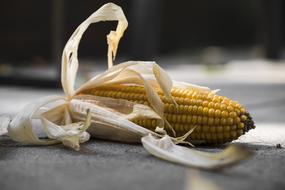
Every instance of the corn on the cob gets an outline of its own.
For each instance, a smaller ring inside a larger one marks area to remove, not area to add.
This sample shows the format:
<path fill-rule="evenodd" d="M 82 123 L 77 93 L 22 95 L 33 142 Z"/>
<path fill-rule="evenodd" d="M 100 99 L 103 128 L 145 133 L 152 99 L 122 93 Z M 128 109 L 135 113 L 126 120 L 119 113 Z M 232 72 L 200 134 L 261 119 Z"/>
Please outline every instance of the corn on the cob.
<path fill-rule="evenodd" d="M 229 142 L 236 139 L 249 130 L 255 127 L 251 117 L 247 112 L 245 108 L 238 103 L 231 100 L 225 97 L 217 95 L 209 91 L 205 91 L 194 89 L 187 89 L 173 88 L 171 93 L 178 106 L 175 105 L 172 101 L 168 99 L 160 92 L 158 93 L 165 106 L 164 112 L 166 120 L 170 123 L 178 135 L 183 135 L 195 126 L 195 130 L 190 135 L 191 140 L 204 142 L 208 144 L 219 144 Z M 83 94 L 115 98 L 116 99 L 123 99 L 142 104 L 149 105 L 145 91 L 142 86 L 112 85 L 92 89 L 84 91 Z M 158 124 L 158 121 L 153 119 L 135 119 L 133 122 L 149 129 L 154 130 Z"/>

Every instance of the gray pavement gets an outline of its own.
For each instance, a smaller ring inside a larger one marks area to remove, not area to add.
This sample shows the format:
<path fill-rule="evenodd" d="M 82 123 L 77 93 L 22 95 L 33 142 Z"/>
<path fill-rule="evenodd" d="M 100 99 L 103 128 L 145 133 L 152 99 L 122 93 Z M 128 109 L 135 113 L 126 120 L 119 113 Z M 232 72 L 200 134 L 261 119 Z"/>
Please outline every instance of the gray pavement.
<path fill-rule="evenodd" d="M 0 190 L 13 189 L 29 190 L 38 189 L 64 189 L 68 190 L 79 189 L 185 189 L 192 180 L 188 175 L 193 173 L 197 174 L 197 170 L 174 164 L 156 158 L 147 153 L 140 144 L 128 144 L 104 141 L 94 139 L 82 145 L 81 149 L 78 153 L 60 145 L 52 146 L 23 146 L 10 140 L 6 137 L 0 137 Z M 255 154 L 252 158 L 234 167 L 214 172 L 198 171 L 198 175 L 202 178 L 212 182 L 222 189 L 285 189 L 285 148 L 278 149 L 275 145 L 279 142 L 284 148 L 285 142 L 283 137 L 285 133 L 285 85 L 277 84 L 237 84 L 233 85 L 225 84 L 209 84 L 213 88 L 222 88 L 220 94 L 225 95 L 242 103 L 247 106 L 257 124 L 257 129 L 252 131 L 246 136 L 234 143 L 240 143 L 252 150 Z M 13 114 L 28 101 L 41 96 L 60 92 L 56 91 L 28 89 L 7 87 L 0 87 L 0 113 L 8 113 Z M 222 147 L 211 148 L 207 147 L 200 147 L 201 149 L 219 151 Z"/>

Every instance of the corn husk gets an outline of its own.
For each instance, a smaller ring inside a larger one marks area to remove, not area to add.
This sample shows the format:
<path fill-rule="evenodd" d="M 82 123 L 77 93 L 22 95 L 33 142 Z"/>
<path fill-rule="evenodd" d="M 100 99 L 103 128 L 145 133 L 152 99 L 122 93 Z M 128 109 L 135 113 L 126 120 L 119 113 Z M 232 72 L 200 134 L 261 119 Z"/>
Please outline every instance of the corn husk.
<path fill-rule="evenodd" d="M 249 156 L 248 152 L 240 149 L 230 148 L 218 153 L 207 153 L 178 145 L 179 143 L 183 143 L 186 137 L 175 138 L 168 135 L 165 131 L 167 127 L 172 129 L 168 122 L 164 119 L 164 104 L 158 95 L 158 91 L 162 91 L 168 99 L 175 103 L 171 95 L 170 91 L 173 86 L 184 88 L 193 88 L 201 90 L 212 91 L 209 88 L 181 82 L 173 81 L 163 69 L 156 62 L 133 61 L 124 62 L 113 66 L 113 61 L 116 55 L 119 42 L 128 24 L 122 9 L 118 6 L 112 3 L 107 3 L 95 12 L 82 23 L 77 28 L 68 41 L 63 51 L 62 60 L 62 67 L 61 78 L 62 86 L 65 96 L 51 96 L 42 98 L 27 105 L 12 121 L 8 126 L 8 134 L 13 140 L 24 144 L 47 145 L 59 143 L 79 151 L 80 144 L 89 140 L 90 134 L 95 137 L 109 140 L 113 140 L 125 142 L 141 142 L 147 151 L 153 155 L 169 161 L 192 167 L 207 169 L 215 169 L 227 166 L 243 160 Z M 118 21 L 117 27 L 115 31 L 111 31 L 107 36 L 108 50 L 108 65 L 109 69 L 87 81 L 76 89 L 75 87 L 78 65 L 78 47 L 82 36 L 90 24 L 99 22 L 102 21 Z M 120 100 L 79 94 L 84 90 L 101 86 L 106 86 L 111 84 L 132 84 L 144 86 L 150 106 L 133 103 L 125 100 Z M 150 118 L 160 120 L 157 132 L 150 131 L 130 121 L 135 118 Z M 36 127 L 43 129 L 48 139 L 40 139 L 33 129 Z M 34 123 L 35 120 L 40 121 L 40 126 Z M 187 134 L 188 136 L 194 129 Z"/>

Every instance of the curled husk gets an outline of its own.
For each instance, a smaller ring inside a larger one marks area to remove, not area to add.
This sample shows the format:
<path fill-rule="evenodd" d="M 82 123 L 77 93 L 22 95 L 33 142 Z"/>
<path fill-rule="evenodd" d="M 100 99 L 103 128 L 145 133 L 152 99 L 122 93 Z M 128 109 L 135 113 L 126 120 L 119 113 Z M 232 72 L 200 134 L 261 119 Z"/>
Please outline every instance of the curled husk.
<path fill-rule="evenodd" d="M 188 166 L 206 169 L 215 169 L 236 163 L 248 157 L 248 152 L 234 147 L 230 147 L 219 153 L 209 153 L 177 145 L 183 143 L 186 136 L 175 138 L 168 136 L 163 128 L 172 129 L 168 122 L 164 119 L 164 104 L 158 95 L 158 91 L 163 92 L 166 97 L 171 101 L 175 102 L 171 95 L 170 90 L 175 87 L 204 90 L 205 91 L 211 91 L 209 88 L 181 82 L 173 81 L 163 69 L 156 62 L 133 61 L 124 62 L 113 66 L 113 61 L 116 55 L 119 42 L 128 24 L 122 9 L 113 3 L 109 3 L 104 5 L 90 16 L 81 24 L 78 27 L 67 42 L 62 55 L 62 65 L 61 78 L 62 86 L 65 96 L 51 96 L 42 98 L 27 105 L 11 122 L 8 126 L 8 135 L 15 141 L 26 144 L 43 145 L 49 145 L 59 143 L 77 150 L 80 148 L 79 144 L 87 141 L 91 135 L 95 137 L 126 142 L 141 142 L 147 151 L 152 154 L 163 159 Z M 86 31 L 90 24 L 99 22 L 102 21 L 118 21 L 117 27 L 115 31 L 111 31 L 107 36 L 108 50 L 108 67 L 110 68 L 103 73 L 93 77 L 75 90 L 75 85 L 78 66 L 78 48 L 82 35 Z M 150 106 L 143 105 L 123 100 L 86 95 L 79 95 L 82 91 L 93 88 L 111 84 L 132 84 L 144 86 Z M 155 119 L 160 120 L 160 125 L 156 133 L 129 121 L 136 118 Z M 41 128 L 48 138 L 46 139 L 39 138 L 37 133 L 33 131 L 35 127 Z M 41 123 L 35 125 L 35 120 Z M 193 132 L 189 131 L 187 135 Z"/>

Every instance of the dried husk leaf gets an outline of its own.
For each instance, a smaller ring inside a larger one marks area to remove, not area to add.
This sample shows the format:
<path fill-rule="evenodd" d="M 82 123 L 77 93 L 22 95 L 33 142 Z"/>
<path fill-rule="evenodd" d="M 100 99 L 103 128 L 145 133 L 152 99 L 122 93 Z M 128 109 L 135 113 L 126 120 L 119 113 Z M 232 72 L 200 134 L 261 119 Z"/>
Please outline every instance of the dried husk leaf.
<path fill-rule="evenodd" d="M 142 143 L 145 149 L 152 154 L 162 159 L 192 167 L 203 169 L 217 169 L 232 165 L 246 159 L 252 155 L 249 151 L 239 148 L 241 147 L 231 145 L 224 150 L 218 153 L 212 153 L 199 151 L 194 149 L 190 149 L 182 146 L 175 145 L 172 139 L 167 135 L 158 139 L 150 134 L 142 138 Z"/>
<path fill-rule="evenodd" d="M 86 122 L 81 122 L 71 123 L 64 125 L 60 126 L 53 123 L 43 117 L 41 119 L 44 131 L 46 132 L 47 136 L 51 139 L 57 139 L 57 140 L 62 142 L 64 145 L 74 149 L 78 151 L 80 147 L 79 143 L 83 143 L 89 140 L 90 136 L 86 131 L 91 124 L 91 115 L 89 111 L 87 109 L 87 117 L 85 121 Z"/>
<path fill-rule="evenodd" d="M 91 126 L 88 131 L 94 136 L 100 138 L 111 140 L 127 142 L 140 142 L 140 138 L 150 133 L 158 137 L 155 133 L 132 122 L 128 119 L 139 117 L 157 119 L 159 120 L 160 118 L 152 109 L 147 106 L 138 104 L 124 100 L 116 100 L 111 98 L 107 98 L 92 96 L 84 96 L 80 95 L 82 96 L 77 96 L 71 101 L 69 106 L 72 116 L 76 120 L 81 121 L 85 116 L 86 110 L 90 110 L 91 116 Z"/>
<path fill-rule="evenodd" d="M 128 23 L 122 10 L 120 7 L 112 3 L 107 3 L 91 15 L 82 23 L 78 27 L 74 32 L 66 44 L 63 51 L 62 60 L 62 67 L 61 80 L 63 89 L 68 99 L 71 99 L 75 92 L 74 88 L 78 66 L 78 58 L 77 54 L 80 41 L 83 34 L 86 31 L 90 24 L 95 23 L 102 21 L 118 21 L 118 23 L 116 31 L 111 31 L 107 37 L 108 45 L 108 59 L 109 63 L 108 64 L 110 68 L 113 65 L 112 60 L 116 54 L 119 41 L 128 25 Z"/>
<path fill-rule="evenodd" d="M 79 143 L 84 142 L 90 138 L 86 129 L 94 136 L 105 139 L 118 140 L 126 142 L 141 141 L 148 152 L 163 159 L 193 167 L 208 169 L 216 169 L 230 165 L 248 157 L 247 151 L 233 147 L 231 147 L 219 153 L 207 153 L 193 149 L 186 148 L 175 144 L 183 141 L 185 137 L 177 138 L 171 138 L 167 135 L 159 134 L 144 128 L 130 121 L 135 118 L 154 118 L 159 120 L 163 124 L 172 128 L 164 118 L 164 105 L 158 95 L 158 91 L 162 91 L 167 97 L 175 102 L 171 96 L 170 91 L 173 86 L 177 87 L 211 91 L 209 88 L 181 82 L 172 81 L 166 72 L 155 63 L 151 62 L 132 61 L 126 62 L 113 66 L 113 59 L 115 58 L 119 42 L 128 24 L 123 12 L 120 7 L 111 3 L 109 3 L 103 6 L 89 17 L 77 28 L 68 41 L 64 49 L 62 57 L 62 70 L 61 77 L 63 89 L 65 93 L 65 97 L 49 97 L 35 102 L 26 106 L 24 110 L 13 119 L 8 128 L 9 136 L 16 141 L 27 144 L 52 144 L 61 142 L 65 145 L 79 151 Z M 81 37 L 90 24 L 102 21 L 108 21 L 115 19 L 118 23 L 116 31 L 111 31 L 107 37 L 108 49 L 108 65 L 109 69 L 105 72 L 92 78 L 77 89 L 74 88 L 78 66 L 78 61 L 77 52 Z M 134 103 L 124 100 L 118 100 L 93 96 L 83 96 L 79 95 L 82 91 L 96 87 L 109 85 L 112 84 L 132 84 L 144 86 L 151 107 Z M 32 121 L 36 115 L 42 122 L 43 129 L 47 134 L 50 139 L 39 139 L 32 129 Z M 40 111 L 47 104 L 60 100 L 64 99 L 64 102 L 52 108 L 48 108 L 44 113 Z M 185 135 L 190 134 L 194 129 Z"/>
<path fill-rule="evenodd" d="M 34 119 L 40 119 L 36 117 L 41 107 L 43 107 L 48 104 L 59 100 L 63 100 L 63 97 L 57 96 L 49 96 L 37 100 L 25 106 L 22 111 L 17 114 L 13 119 L 9 125 L 8 128 L 8 134 L 11 139 L 18 142 L 25 144 L 29 144 L 46 145 L 58 143 L 58 141 L 57 140 L 47 139 L 39 139 L 37 135 L 33 130 L 33 125 L 32 123 Z"/>

